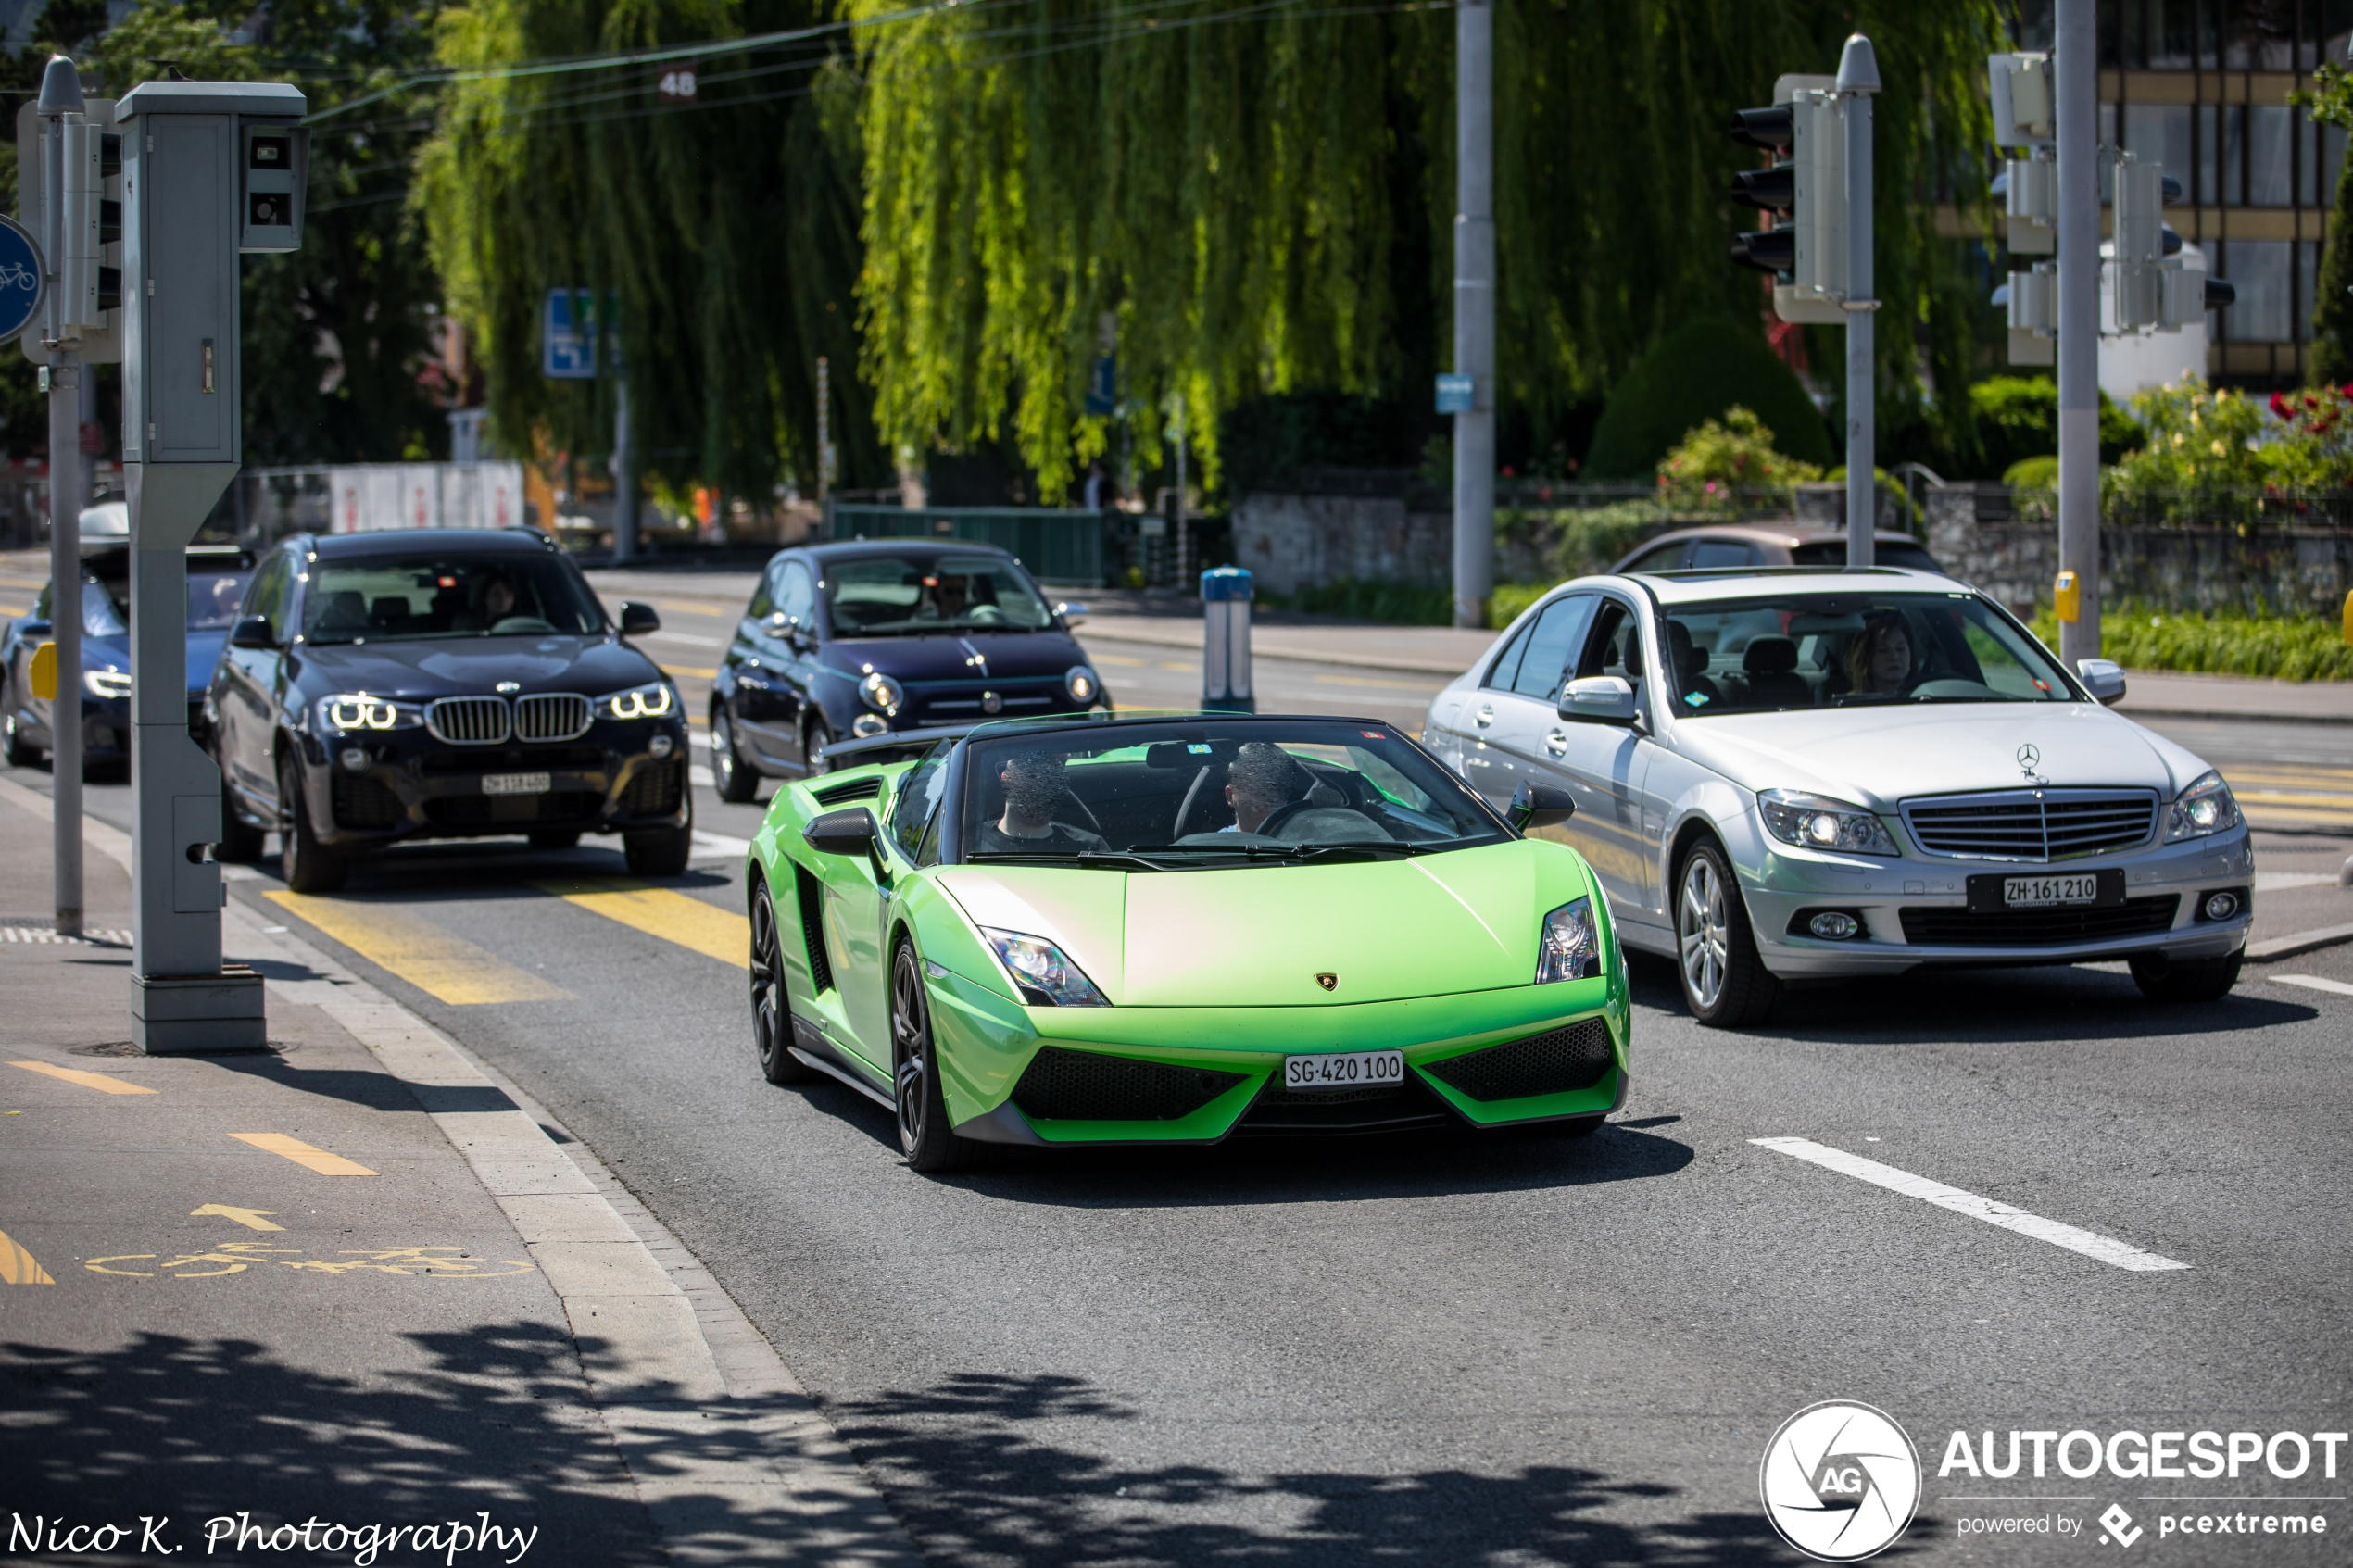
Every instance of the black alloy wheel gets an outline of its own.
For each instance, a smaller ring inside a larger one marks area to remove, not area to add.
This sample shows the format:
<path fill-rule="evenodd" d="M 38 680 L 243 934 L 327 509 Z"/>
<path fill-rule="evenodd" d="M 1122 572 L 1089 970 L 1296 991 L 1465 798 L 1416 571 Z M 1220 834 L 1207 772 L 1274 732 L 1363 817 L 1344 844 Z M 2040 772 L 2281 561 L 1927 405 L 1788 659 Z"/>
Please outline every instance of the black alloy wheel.
<path fill-rule="evenodd" d="M 247 823 L 241 815 L 223 770 L 221 791 L 222 829 L 215 852 L 215 859 L 226 863 L 245 864 L 260 859 L 266 849 L 266 830 Z"/>
<path fill-rule="evenodd" d="M 803 756 L 808 775 L 813 777 L 834 771 L 834 764 L 820 755 L 824 748 L 834 744 L 835 737 L 826 721 L 820 715 L 812 715 L 805 722 L 803 729 Z"/>
<path fill-rule="evenodd" d="M 753 895 L 750 912 L 749 986 L 754 1043 L 762 1074 L 769 1084 L 782 1085 L 805 1081 L 817 1074 L 790 1051 L 792 1026 L 787 988 L 775 907 L 763 877 Z"/>
<path fill-rule="evenodd" d="M 349 861 L 320 843 L 314 832 L 301 785 L 299 764 L 291 752 L 280 755 L 278 769 L 282 873 L 288 889 L 301 893 L 332 893 L 346 885 Z"/>
<path fill-rule="evenodd" d="M 2220 1000 L 2233 989 L 2240 976 L 2245 956 L 2243 949 L 2225 958 L 2193 960 L 2170 960 L 2163 953 L 2133 956 L 2128 962 L 2132 976 L 2145 998 L 2155 1002 L 2173 1004 L 2207 1003 Z"/>
<path fill-rule="evenodd" d="M 976 1162 L 979 1147 L 950 1131 L 929 1022 L 922 964 L 911 941 L 901 943 L 893 960 L 891 1029 L 894 1050 L 894 1096 L 900 1143 L 910 1167 L 922 1174 L 941 1174 L 965 1169 Z"/>
<path fill-rule="evenodd" d="M 30 768 L 39 765 L 44 748 L 31 743 L 27 737 L 24 724 L 13 711 L 5 719 L 6 760 L 8 766 L 18 768 Z"/>
<path fill-rule="evenodd" d="M 729 711 L 724 702 L 714 702 L 711 709 L 709 729 L 711 769 L 714 791 L 722 801 L 736 804 L 753 803 L 757 797 L 759 774 L 740 758 Z"/>

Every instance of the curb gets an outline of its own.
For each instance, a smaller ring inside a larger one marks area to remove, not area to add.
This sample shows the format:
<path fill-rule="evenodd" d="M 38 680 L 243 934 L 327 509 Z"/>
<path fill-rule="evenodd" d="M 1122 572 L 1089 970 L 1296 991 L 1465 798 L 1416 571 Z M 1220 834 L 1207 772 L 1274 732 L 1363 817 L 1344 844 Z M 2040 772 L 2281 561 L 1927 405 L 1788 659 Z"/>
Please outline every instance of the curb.
<path fill-rule="evenodd" d="M 2266 963 L 2347 943 L 2353 942 L 2353 923 L 2325 928 L 2320 928 L 2249 944 L 2244 951 L 2248 961 Z"/>

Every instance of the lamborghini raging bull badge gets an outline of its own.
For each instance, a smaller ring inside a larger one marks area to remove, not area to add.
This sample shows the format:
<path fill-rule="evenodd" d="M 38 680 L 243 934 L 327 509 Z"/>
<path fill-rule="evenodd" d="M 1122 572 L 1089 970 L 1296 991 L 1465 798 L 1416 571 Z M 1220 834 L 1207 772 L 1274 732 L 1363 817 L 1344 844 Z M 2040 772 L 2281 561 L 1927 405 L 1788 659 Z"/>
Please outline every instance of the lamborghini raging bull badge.
<path fill-rule="evenodd" d="M 1317 985 L 1327 992 L 1335 991 L 1338 984 L 1338 976 L 1331 972 L 1317 972 L 1314 977 Z"/>

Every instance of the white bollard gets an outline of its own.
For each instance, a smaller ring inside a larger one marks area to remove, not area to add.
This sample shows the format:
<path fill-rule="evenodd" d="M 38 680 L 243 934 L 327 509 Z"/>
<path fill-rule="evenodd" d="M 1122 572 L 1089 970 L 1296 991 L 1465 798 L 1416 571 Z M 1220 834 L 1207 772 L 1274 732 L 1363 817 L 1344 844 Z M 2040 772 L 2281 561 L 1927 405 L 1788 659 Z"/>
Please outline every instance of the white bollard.
<path fill-rule="evenodd" d="M 1202 708 L 1205 711 L 1255 712 L 1252 692 L 1251 638 L 1252 575 L 1247 570 L 1227 566 L 1201 572 L 1200 590 L 1203 603 L 1204 636 Z"/>

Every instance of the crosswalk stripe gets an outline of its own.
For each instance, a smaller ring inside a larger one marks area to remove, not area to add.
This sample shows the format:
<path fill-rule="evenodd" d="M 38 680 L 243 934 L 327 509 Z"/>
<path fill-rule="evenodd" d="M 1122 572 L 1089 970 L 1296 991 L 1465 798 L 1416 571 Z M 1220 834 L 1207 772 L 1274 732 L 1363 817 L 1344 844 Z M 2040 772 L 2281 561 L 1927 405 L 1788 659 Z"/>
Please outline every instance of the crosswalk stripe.
<path fill-rule="evenodd" d="M 625 878 L 569 878 L 542 881 L 535 884 L 576 906 L 637 930 L 740 968 L 749 968 L 749 924 L 748 918 L 676 891 Z"/>
<path fill-rule="evenodd" d="M 570 992 L 448 932 L 403 906 L 271 890 L 265 897 L 365 958 L 447 1004 L 465 1005 L 577 999 Z"/>
<path fill-rule="evenodd" d="M 1869 1160 L 1798 1137 L 1750 1138 L 1751 1143 L 1994 1225 L 2033 1237 L 2133 1273 L 2188 1270 L 2194 1266 L 2139 1249 L 2121 1241 L 2057 1222 Z"/>

